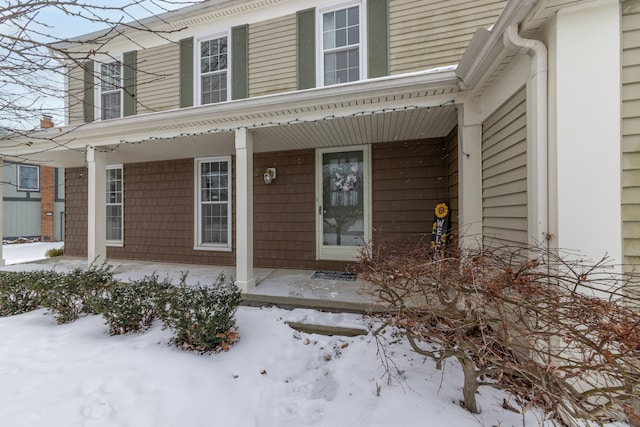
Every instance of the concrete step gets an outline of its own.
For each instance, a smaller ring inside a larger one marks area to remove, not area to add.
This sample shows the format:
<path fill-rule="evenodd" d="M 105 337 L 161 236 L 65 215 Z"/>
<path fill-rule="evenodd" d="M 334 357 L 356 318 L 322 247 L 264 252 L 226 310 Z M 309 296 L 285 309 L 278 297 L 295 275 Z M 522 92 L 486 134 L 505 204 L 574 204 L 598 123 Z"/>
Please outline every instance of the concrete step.
<path fill-rule="evenodd" d="M 345 327 L 330 325 L 311 324 L 300 322 L 288 321 L 290 322 L 286 322 L 290 327 L 301 332 L 317 334 L 329 336 L 337 335 L 350 337 L 362 335 L 367 335 L 368 331 L 363 328 Z"/>

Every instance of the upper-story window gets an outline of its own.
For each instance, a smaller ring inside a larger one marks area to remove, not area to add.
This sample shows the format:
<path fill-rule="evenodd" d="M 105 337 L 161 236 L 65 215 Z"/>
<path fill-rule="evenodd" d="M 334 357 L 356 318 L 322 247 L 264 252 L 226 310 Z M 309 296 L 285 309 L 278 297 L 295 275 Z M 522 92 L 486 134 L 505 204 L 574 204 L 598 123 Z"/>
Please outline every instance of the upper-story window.
<path fill-rule="evenodd" d="M 319 50 L 321 54 L 320 61 L 320 70 L 321 85 L 332 85 L 360 80 L 363 75 L 363 32 L 361 15 L 362 7 L 358 4 L 350 6 L 326 11 L 321 11 L 320 22 L 321 35 L 320 40 L 321 45 Z"/>
<path fill-rule="evenodd" d="M 39 191 L 39 167 L 32 165 L 17 165 L 17 178 L 18 182 L 17 189 L 24 191 Z"/>
<path fill-rule="evenodd" d="M 199 40 L 199 50 L 198 59 L 199 63 L 198 95 L 200 105 L 221 102 L 228 100 L 228 85 L 229 81 L 228 76 L 228 36 L 221 37 L 204 40 Z"/>
<path fill-rule="evenodd" d="M 100 116 L 102 120 L 117 118 L 121 117 L 122 105 L 122 64 L 118 61 L 100 64 L 100 82 L 99 86 L 100 90 Z"/>

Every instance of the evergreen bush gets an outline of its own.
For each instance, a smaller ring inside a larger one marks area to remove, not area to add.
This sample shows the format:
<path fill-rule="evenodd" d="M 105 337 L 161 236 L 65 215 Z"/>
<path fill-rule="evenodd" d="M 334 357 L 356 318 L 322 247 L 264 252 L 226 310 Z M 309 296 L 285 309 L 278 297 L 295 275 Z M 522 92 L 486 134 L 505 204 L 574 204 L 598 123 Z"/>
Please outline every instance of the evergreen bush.
<path fill-rule="evenodd" d="M 60 247 L 62 248 L 52 248 L 46 251 L 45 254 L 46 257 L 55 257 L 64 255 L 64 247 Z"/>
<path fill-rule="evenodd" d="M 34 276 L 39 272 L 22 272 L 18 273 L 8 272 L 0 272 L 0 316 L 8 316 L 23 313 L 37 309 L 40 304 L 40 299 L 38 294 L 34 289 L 32 285 Z"/>
<path fill-rule="evenodd" d="M 221 275 L 212 287 L 198 285 L 191 287 L 185 285 L 184 281 L 170 292 L 164 293 L 161 303 L 159 314 L 163 324 L 174 332 L 173 342 L 179 347 L 186 350 L 197 351 L 204 353 L 227 350 L 237 339 L 235 313 L 241 301 L 241 293 L 237 286 L 229 282 Z"/>
<path fill-rule="evenodd" d="M 157 304 L 163 300 L 163 296 L 172 286 L 166 279 L 162 282 L 157 281 L 159 277 L 155 274 L 129 283 L 115 283 L 108 287 L 100 294 L 92 298 L 90 305 L 100 314 L 104 317 L 111 335 L 117 335 L 141 331 L 150 327 L 158 313 Z"/>
<path fill-rule="evenodd" d="M 113 275 L 112 266 L 104 264 L 100 266 L 93 265 L 87 270 L 77 268 L 68 273 L 47 272 L 41 275 L 34 284 L 35 289 L 39 293 L 42 305 L 55 315 L 58 324 L 66 323 L 76 320 L 82 313 L 91 314 L 96 313 L 90 303 L 109 286 L 113 284 Z"/>

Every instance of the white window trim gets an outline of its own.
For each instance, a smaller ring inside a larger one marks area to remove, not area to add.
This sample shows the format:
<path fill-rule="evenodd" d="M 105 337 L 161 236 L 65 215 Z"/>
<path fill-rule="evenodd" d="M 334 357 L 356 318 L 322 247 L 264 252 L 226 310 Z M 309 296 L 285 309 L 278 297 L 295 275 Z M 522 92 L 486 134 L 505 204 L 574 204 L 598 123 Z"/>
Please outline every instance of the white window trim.
<path fill-rule="evenodd" d="M 231 42 L 231 31 L 227 29 L 227 31 L 199 37 L 194 39 L 194 52 L 193 56 L 194 64 L 194 106 L 222 104 L 232 99 L 231 86 L 231 57 L 232 53 Z M 201 83 L 200 58 L 200 43 L 206 41 L 220 38 L 225 36 L 227 39 L 227 67 L 226 71 L 227 75 L 227 100 L 216 103 L 202 104 Z"/>
<path fill-rule="evenodd" d="M 232 182 L 233 177 L 232 164 L 232 160 L 231 156 L 216 156 L 212 157 L 194 158 L 194 246 L 193 250 L 214 251 L 228 252 L 232 251 L 232 223 L 233 219 L 232 214 L 232 191 L 233 187 Z M 227 240 L 228 244 L 210 244 L 201 242 L 201 194 L 200 164 L 212 161 L 227 161 L 229 177 L 228 184 L 228 192 L 227 213 L 228 219 Z"/>
<path fill-rule="evenodd" d="M 106 245 L 110 247 L 124 247 L 124 200 L 125 196 L 124 191 L 124 170 L 122 164 L 114 164 L 112 165 L 107 165 L 106 170 L 120 169 L 122 170 L 121 177 L 122 175 L 121 182 L 122 186 L 121 191 L 121 203 L 118 204 L 121 206 L 121 234 L 122 238 L 119 240 L 107 240 Z M 119 205 L 116 203 L 110 203 L 106 202 L 105 207 L 105 220 L 106 218 L 106 208 L 110 205 Z"/>
<path fill-rule="evenodd" d="M 16 168 L 16 187 L 18 191 L 39 192 L 40 190 L 40 168 L 36 165 L 18 164 Z M 29 168 L 36 168 L 36 174 L 37 180 L 35 189 L 29 188 L 25 188 L 21 187 L 20 169 L 24 167 Z"/>
<path fill-rule="evenodd" d="M 116 56 L 112 57 L 106 58 L 102 60 L 94 60 L 94 117 L 96 122 L 102 120 L 102 94 L 101 89 L 102 85 L 101 76 L 101 65 L 115 62 L 119 62 L 121 70 L 120 77 L 120 117 L 117 118 L 123 118 L 124 108 L 124 94 L 123 85 L 124 75 L 123 58 L 120 56 Z M 113 120 L 112 118 L 107 120 Z"/>
<path fill-rule="evenodd" d="M 323 21 L 322 17 L 324 13 L 344 9 L 355 6 L 359 6 L 360 18 L 360 46 L 359 50 L 360 72 L 359 81 L 366 79 L 368 75 L 367 62 L 367 13 L 365 1 L 354 1 L 350 2 L 333 4 L 324 8 L 318 8 L 316 14 L 316 27 L 315 31 L 316 47 L 316 87 L 324 87 L 324 60 L 323 37 Z M 345 84 L 355 83 L 354 82 L 338 83 L 330 86 L 337 86 Z"/>

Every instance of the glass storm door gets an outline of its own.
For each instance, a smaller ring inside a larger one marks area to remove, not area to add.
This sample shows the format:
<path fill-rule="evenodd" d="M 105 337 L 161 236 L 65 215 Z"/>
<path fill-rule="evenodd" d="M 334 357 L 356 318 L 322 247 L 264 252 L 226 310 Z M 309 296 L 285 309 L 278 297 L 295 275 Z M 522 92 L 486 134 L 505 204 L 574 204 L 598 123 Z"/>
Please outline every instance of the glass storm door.
<path fill-rule="evenodd" d="M 370 212 L 370 199 L 369 146 L 358 146 L 358 147 L 323 149 L 317 151 L 317 193 L 316 197 L 318 218 L 317 223 L 317 251 L 319 259 L 354 261 L 358 259 L 360 249 L 364 243 L 369 241 L 371 237 Z"/>

